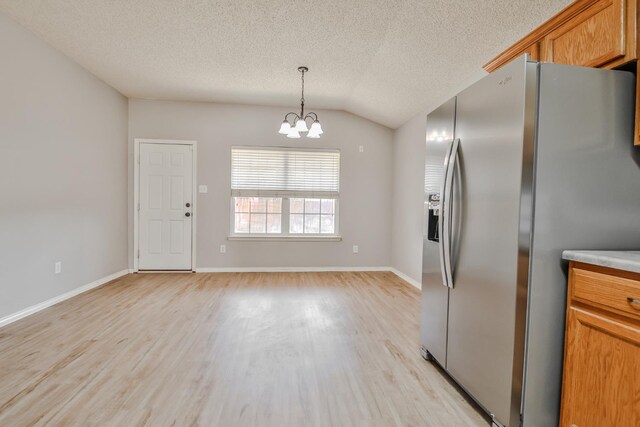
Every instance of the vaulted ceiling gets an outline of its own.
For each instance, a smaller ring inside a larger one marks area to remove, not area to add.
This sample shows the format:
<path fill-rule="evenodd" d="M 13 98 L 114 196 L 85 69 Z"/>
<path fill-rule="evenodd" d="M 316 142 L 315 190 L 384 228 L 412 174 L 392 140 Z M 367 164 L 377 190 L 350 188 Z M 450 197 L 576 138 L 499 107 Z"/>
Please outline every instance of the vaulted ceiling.
<path fill-rule="evenodd" d="M 483 75 L 481 65 L 571 2 L 564 0 L 252 0 L 0 0 L 0 9 L 128 97 L 258 104 L 296 107 L 299 97 L 299 64 L 311 68 L 306 77 L 306 97 L 309 108 L 342 109 L 394 128 L 418 113 L 434 107 Z"/>

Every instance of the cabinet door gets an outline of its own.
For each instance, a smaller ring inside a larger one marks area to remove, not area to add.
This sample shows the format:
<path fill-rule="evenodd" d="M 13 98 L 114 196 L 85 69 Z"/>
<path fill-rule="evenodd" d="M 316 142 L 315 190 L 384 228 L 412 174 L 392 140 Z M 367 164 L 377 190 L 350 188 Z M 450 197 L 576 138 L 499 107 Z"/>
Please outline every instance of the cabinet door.
<path fill-rule="evenodd" d="M 626 19 L 626 4 L 628 0 L 600 0 L 547 35 L 544 40 L 546 61 L 570 65 L 594 67 L 600 67 L 619 59 L 624 59 L 627 54 L 635 58 L 635 52 L 627 52 L 626 39 L 627 38 L 625 25 Z"/>
<path fill-rule="evenodd" d="M 567 321 L 561 426 L 566 427 L 635 427 L 640 425 L 640 327 L 610 319 L 604 316 L 574 307 L 569 307 Z"/>

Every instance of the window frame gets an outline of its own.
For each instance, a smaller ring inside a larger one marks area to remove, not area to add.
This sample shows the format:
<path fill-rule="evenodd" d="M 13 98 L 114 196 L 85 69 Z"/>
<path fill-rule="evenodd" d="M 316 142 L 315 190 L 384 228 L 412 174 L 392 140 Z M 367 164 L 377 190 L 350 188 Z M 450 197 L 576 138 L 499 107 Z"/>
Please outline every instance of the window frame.
<path fill-rule="evenodd" d="M 267 195 L 264 190 L 243 190 L 242 195 L 234 194 L 234 190 L 231 188 L 229 208 L 229 229 L 228 240 L 265 240 L 272 241 L 276 240 L 289 241 L 341 241 L 339 208 L 340 202 L 340 194 L 339 190 L 330 196 L 321 192 L 315 193 L 311 191 L 311 195 L 307 196 L 286 194 L 286 190 L 281 192 L 277 190 L 271 191 L 272 195 Z M 252 197 L 281 198 L 281 233 L 235 233 L 235 197 Z M 290 198 L 323 199 L 335 199 L 334 218 L 334 233 L 316 233 L 312 234 L 298 233 L 291 234 L 289 226 L 290 216 Z M 231 176 L 233 172 L 233 149 L 288 151 L 333 152 L 339 154 L 338 173 L 338 188 L 342 175 L 341 162 L 342 158 L 340 149 L 330 148 L 270 146 L 234 145 L 230 147 L 229 157 Z M 234 186 L 231 181 L 230 187 Z"/>

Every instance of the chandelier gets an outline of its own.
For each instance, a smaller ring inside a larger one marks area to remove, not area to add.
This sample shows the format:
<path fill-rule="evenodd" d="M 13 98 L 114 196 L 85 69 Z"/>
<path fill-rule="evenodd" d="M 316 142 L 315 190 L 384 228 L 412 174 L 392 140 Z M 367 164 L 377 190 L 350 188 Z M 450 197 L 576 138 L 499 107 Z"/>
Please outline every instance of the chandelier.
<path fill-rule="evenodd" d="M 280 128 L 279 133 L 285 135 L 289 138 L 299 138 L 301 137 L 300 133 L 306 133 L 307 138 L 320 138 L 320 136 L 323 132 L 317 114 L 313 112 L 308 112 L 305 116 L 304 105 L 304 76 L 305 72 L 308 72 L 308 67 L 302 66 L 297 69 L 301 74 L 302 89 L 301 94 L 301 107 L 299 116 L 296 112 L 290 112 L 286 114 Z M 310 127 L 307 126 L 307 119 L 311 119 L 313 121 Z M 288 120 L 292 115 L 291 122 Z"/>

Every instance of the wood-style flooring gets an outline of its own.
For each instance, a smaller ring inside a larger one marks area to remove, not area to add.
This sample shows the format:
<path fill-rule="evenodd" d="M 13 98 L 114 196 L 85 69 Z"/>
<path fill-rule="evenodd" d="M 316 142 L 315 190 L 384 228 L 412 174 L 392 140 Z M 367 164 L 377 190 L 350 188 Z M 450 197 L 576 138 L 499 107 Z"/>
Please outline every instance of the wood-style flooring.
<path fill-rule="evenodd" d="M 137 274 L 124 277 L 0 329 L 0 426 L 275 426 L 487 426 L 486 422 L 434 365 L 422 359 L 419 352 L 419 292 L 389 272 L 328 272 L 324 273 L 251 273 Z"/>

